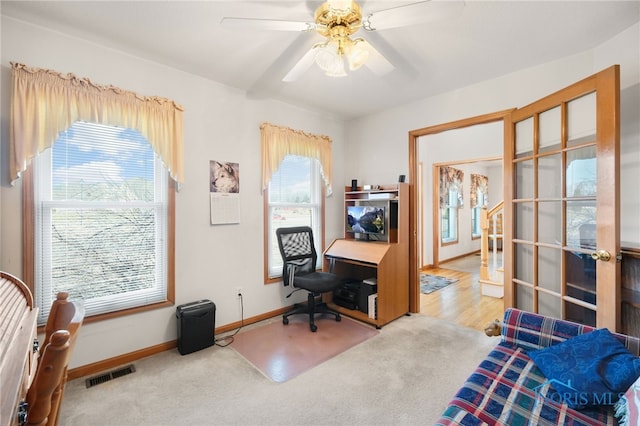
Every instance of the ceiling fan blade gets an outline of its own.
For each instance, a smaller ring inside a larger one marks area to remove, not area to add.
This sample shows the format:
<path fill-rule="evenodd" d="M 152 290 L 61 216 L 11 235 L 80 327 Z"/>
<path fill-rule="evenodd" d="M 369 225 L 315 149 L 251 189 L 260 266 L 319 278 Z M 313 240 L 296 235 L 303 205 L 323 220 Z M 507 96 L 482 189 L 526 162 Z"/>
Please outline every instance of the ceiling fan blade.
<path fill-rule="evenodd" d="M 303 33 L 299 33 L 294 38 L 291 43 L 283 46 L 282 51 L 287 53 L 276 56 L 273 62 L 257 79 L 247 91 L 247 96 L 254 99 L 274 99 L 278 97 L 283 89 L 288 83 L 282 82 L 282 76 L 295 66 L 299 58 L 303 57 L 321 38 L 319 35 L 311 35 Z"/>
<path fill-rule="evenodd" d="M 374 31 L 412 25 L 449 18 L 459 14 L 466 3 L 461 0 L 428 0 L 391 8 L 372 13 L 362 18 L 363 24 L 363 28 L 368 31 Z"/>
<path fill-rule="evenodd" d="M 255 18 L 223 17 L 220 23 L 223 27 L 231 29 L 239 29 L 264 30 L 287 31 L 310 32 L 315 30 L 317 26 L 315 23 L 309 22 L 278 20 Z"/>
<path fill-rule="evenodd" d="M 293 67 L 285 76 L 282 80 L 284 82 L 291 82 L 295 81 L 303 75 L 311 66 L 314 62 L 316 52 L 314 48 L 310 48 L 304 55 Z"/>
<path fill-rule="evenodd" d="M 384 58 L 392 64 L 394 68 L 394 72 L 388 74 L 397 74 L 401 75 L 405 78 L 412 79 L 417 75 L 418 71 L 412 63 L 406 58 L 393 46 L 386 41 L 381 32 L 374 31 L 367 34 L 367 40 L 380 54 Z"/>
<path fill-rule="evenodd" d="M 378 50 L 374 48 L 372 44 L 365 40 L 362 42 L 364 48 L 369 52 L 369 56 L 365 64 L 375 75 L 381 76 L 393 71 L 394 67 Z"/>

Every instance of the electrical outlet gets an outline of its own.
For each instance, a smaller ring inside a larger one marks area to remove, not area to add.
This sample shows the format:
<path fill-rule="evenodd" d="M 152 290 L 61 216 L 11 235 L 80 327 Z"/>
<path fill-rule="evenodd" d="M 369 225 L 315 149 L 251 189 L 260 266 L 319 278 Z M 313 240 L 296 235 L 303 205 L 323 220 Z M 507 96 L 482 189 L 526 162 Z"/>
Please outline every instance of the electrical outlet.
<path fill-rule="evenodd" d="M 236 295 L 237 297 L 241 297 L 242 295 L 242 287 L 237 287 L 236 291 Z"/>

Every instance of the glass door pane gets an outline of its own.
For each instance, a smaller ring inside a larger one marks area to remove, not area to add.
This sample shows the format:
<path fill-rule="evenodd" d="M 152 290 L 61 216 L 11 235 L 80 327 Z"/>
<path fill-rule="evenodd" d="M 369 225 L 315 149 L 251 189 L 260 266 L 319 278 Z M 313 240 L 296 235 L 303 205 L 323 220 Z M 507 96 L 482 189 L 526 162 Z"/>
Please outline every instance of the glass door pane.
<path fill-rule="evenodd" d="M 540 114 L 539 119 L 539 152 L 542 153 L 560 149 L 561 147 L 561 107 L 557 106 Z"/>
<path fill-rule="evenodd" d="M 596 92 L 592 92 L 588 94 L 568 102 L 568 111 L 567 115 L 568 121 L 568 137 L 567 146 L 574 146 L 586 142 L 594 142 L 596 138 L 596 119 L 597 113 L 596 96 Z"/>
<path fill-rule="evenodd" d="M 516 135 L 516 139 L 515 148 L 516 158 L 522 158 L 520 157 L 530 156 L 533 152 L 533 118 L 529 118 L 527 119 L 516 123 L 515 131 Z"/>
<path fill-rule="evenodd" d="M 569 248 L 574 248 L 595 249 L 596 243 L 596 203 L 594 199 L 593 201 L 566 201 L 566 246 Z"/>
<path fill-rule="evenodd" d="M 565 174 L 566 180 L 566 191 L 567 197 L 596 197 L 597 179 L 596 156 L 595 144 L 585 147 L 572 150 L 566 153 L 566 170 Z"/>
<path fill-rule="evenodd" d="M 558 246 L 562 246 L 563 242 L 562 237 L 562 222 L 557 218 L 561 218 L 563 214 L 562 203 L 561 201 L 538 202 L 538 242 Z"/>
<path fill-rule="evenodd" d="M 515 307 L 559 318 L 564 318 L 599 327 L 617 325 L 620 301 L 615 298 L 618 275 L 614 254 L 608 259 L 609 252 L 619 250 L 619 232 L 615 208 L 619 203 L 615 159 L 618 155 L 616 120 L 610 119 L 618 114 L 619 104 L 608 100 L 617 98 L 609 93 L 616 91 L 620 72 L 617 68 L 607 74 L 611 80 L 606 87 L 596 79 L 586 79 L 513 113 L 512 148 L 504 151 L 512 153 L 512 176 L 505 176 L 515 184 L 511 199 L 504 201 L 511 204 L 512 230 L 510 271 L 504 278 L 511 286 L 512 303 Z M 601 90 L 609 95 L 598 96 Z"/>
<path fill-rule="evenodd" d="M 562 196 L 562 155 L 558 153 L 551 155 L 543 156 L 538 159 L 538 198 L 557 199 Z"/>

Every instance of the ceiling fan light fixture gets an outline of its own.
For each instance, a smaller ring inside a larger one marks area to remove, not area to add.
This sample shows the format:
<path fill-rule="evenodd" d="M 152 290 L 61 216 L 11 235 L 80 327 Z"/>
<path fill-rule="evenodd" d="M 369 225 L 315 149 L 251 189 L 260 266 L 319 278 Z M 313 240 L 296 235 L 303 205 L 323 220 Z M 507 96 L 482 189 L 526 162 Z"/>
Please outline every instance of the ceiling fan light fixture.
<path fill-rule="evenodd" d="M 349 14 L 353 8 L 353 0 L 327 0 L 328 8 L 333 14 L 341 16 Z"/>
<path fill-rule="evenodd" d="M 334 67 L 330 69 L 325 71 L 325 75 L 329 76 L 330 77 L 346 77 L 347 75 L 345 68 L 344 63 L 343 57 L 339 55 L 338 57 L 339 59 L 340 60 L 334 63 Z"/>
<path fill-rule="evenodd" d="M 352 72 L 356 70 L 366 63 L 369 56 L 369 52 L 364 46 L 363 39 L 357 39 L 350 44 L 347 54 L 347 59 L 349 64 L 349 68 Z"/>
<path fill-rule="evenodd" d="M 324 45 L 317 48 L 318 50 L 315 56 L 315 61 L 318 66 L 325 72 L 330 72 L 336 69 L 340 66 L 342 62 L 342 58 L 339 54 L 337 50 L 337 46 L 331 46 L 337 44 L 332 42 Z"/>
<path fill-rule="evenodd" d="M 391 7 L 364 15 L 359 4 L 360 0 L 322 0 L 321 4 L 315 9 L 313 22 L 296 21 L 256 18 L 242 18 L 224 17 L 220 23 L 226 27 L 264 29 L 291 31 L 314 32 L 323 37 L 324 41 L 314 44 L 284 77 L 283 81 L 294 81 L 315 62 L 328 76 L 346 76 L 345 66 L 349 66 L 349 71 L 355 71 L 365 64 L 378 77 L 393 71 L 394 67 L 374 46 L 361 38 L 351 39 L 358 31 L 363 30 L 371 32 L 386 29 L 419 24 L 432 20 L 448 18 L 460 13 L 465 4 L 465 0 L 415 0 L 396 5 L 392 1 L 388 2 Z M 391 54 L 391 49 L 386 49 Z"/>

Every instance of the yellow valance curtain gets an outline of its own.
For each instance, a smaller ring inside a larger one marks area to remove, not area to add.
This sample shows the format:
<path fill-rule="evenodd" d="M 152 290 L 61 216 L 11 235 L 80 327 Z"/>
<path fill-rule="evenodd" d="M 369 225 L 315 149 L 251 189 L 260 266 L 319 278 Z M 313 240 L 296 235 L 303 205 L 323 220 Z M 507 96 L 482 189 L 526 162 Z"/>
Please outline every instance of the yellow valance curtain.
<path fill-rule="evenodd" d="M 318 159 L 321 166 L 321 172 L 328 197 L 332 192 L 332 170 L 331 139 L 327 136 L 310 134 L 299 130 L 278 126 L 268 123 L 264 123 L 260 125 L 262 145 L 262 190 L 266 190 L 273 174 L 277 171 L 285 156 L 290 155 L 304 156 Z"/>
<path fill-rule="evenodd" d="M 183 153 L 183 107 L 165 98 L 143 96 L 112 86 L 98 85 L 85 78 L 79 78 L 70 73 L 65 75 L 51 70 L 32 68 L 20 63 L 11 63 L 13 70 L 10 134 L 10 169 L 12 185 L 27 167 L 31 159 L 52 145 L 60 132 L 64 131 L 77 121 L 84 121 L 123 127 L 137 130 L 146 138 L 169 171 L 171 178 L 182 184 L 184 176 Z"/>

